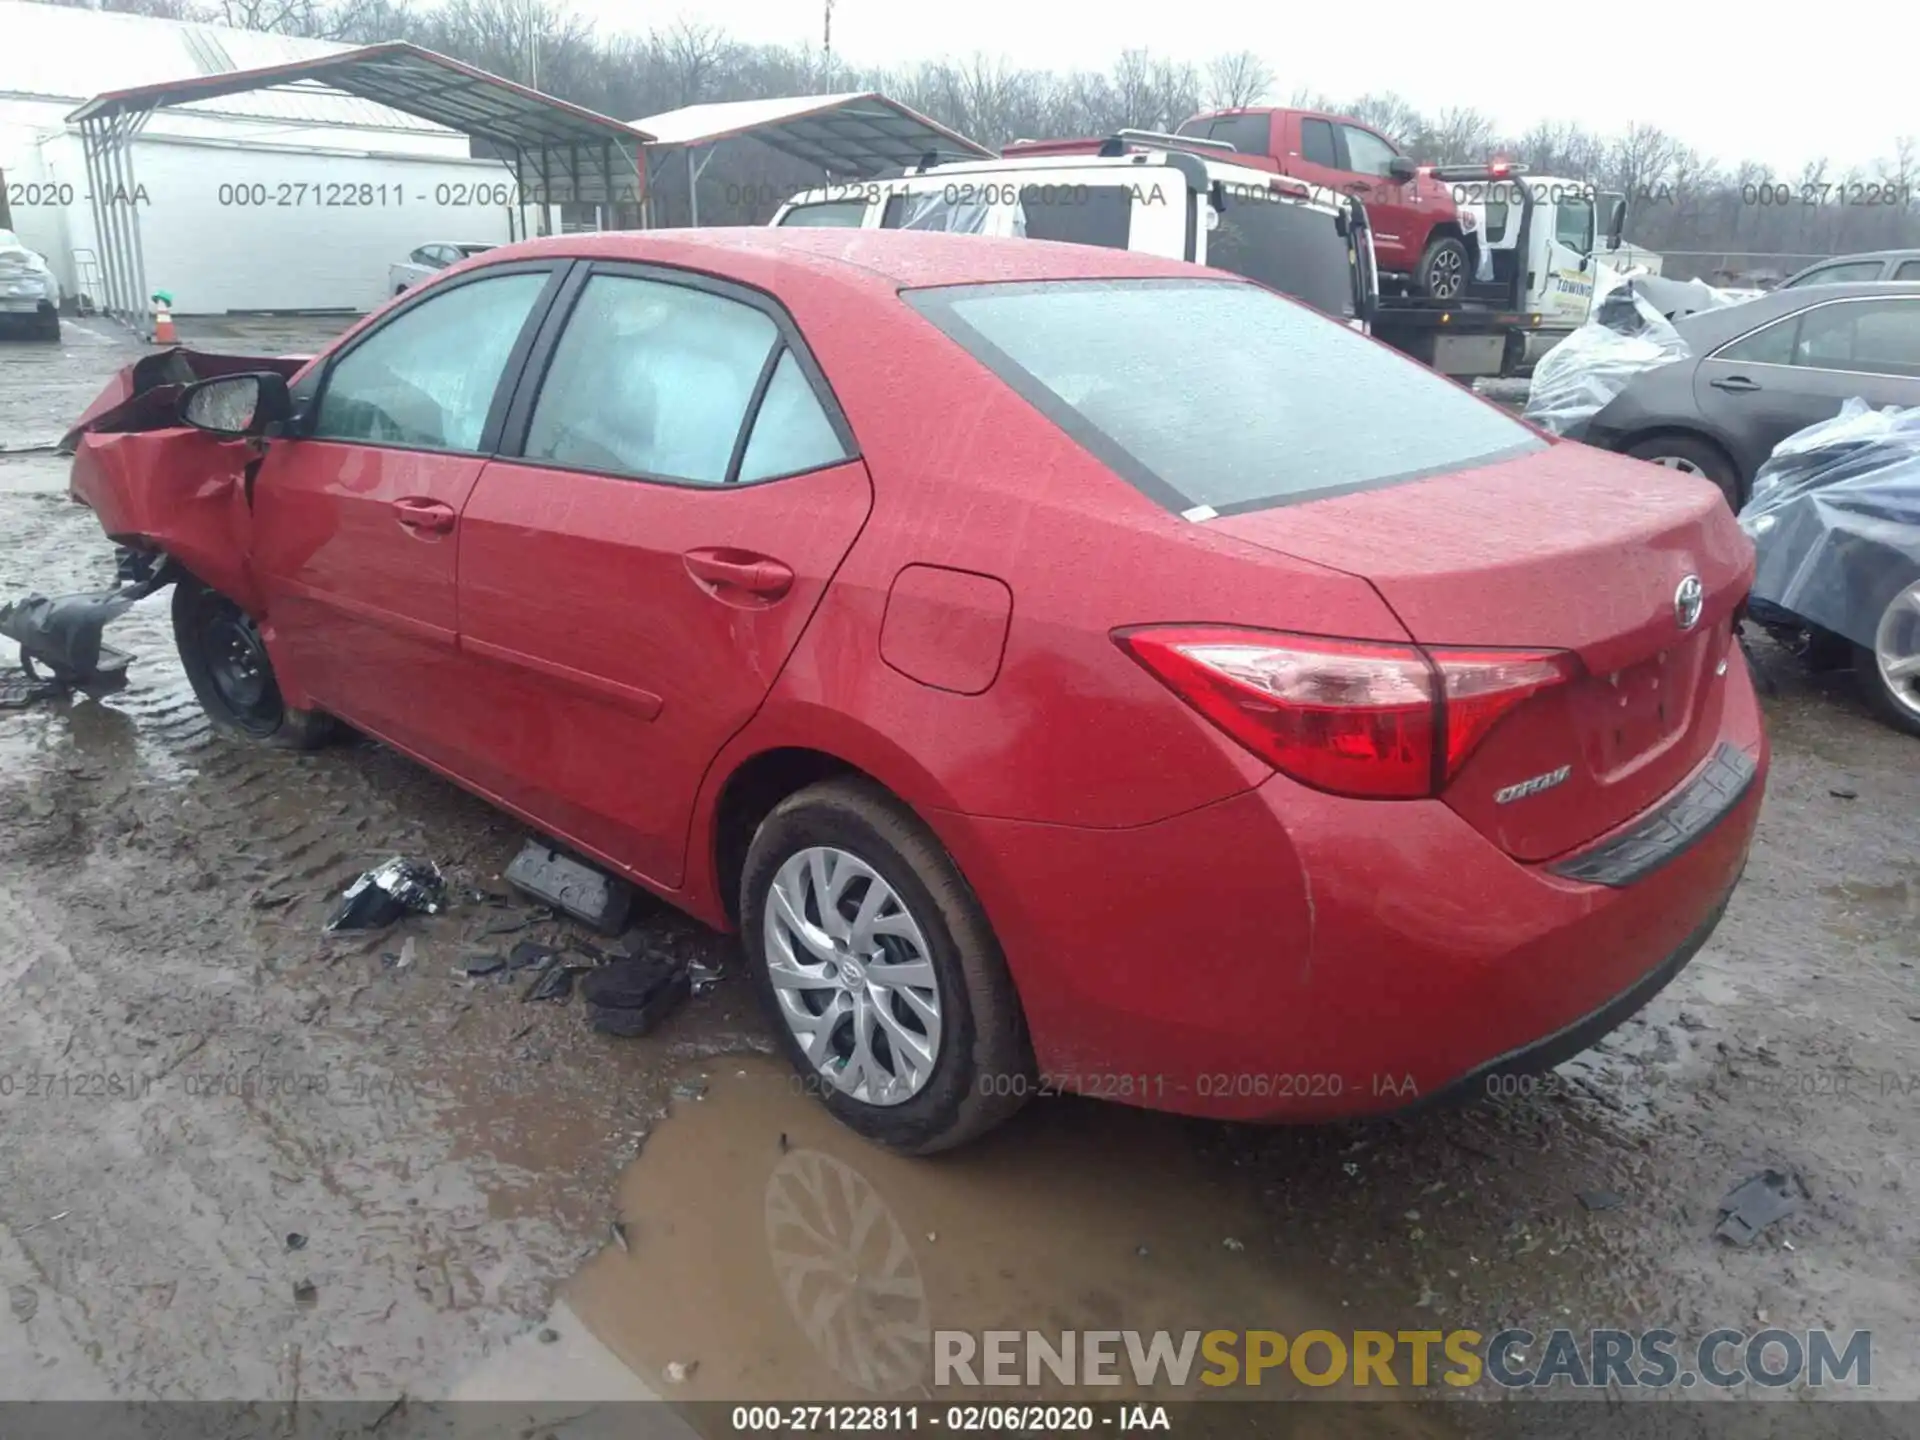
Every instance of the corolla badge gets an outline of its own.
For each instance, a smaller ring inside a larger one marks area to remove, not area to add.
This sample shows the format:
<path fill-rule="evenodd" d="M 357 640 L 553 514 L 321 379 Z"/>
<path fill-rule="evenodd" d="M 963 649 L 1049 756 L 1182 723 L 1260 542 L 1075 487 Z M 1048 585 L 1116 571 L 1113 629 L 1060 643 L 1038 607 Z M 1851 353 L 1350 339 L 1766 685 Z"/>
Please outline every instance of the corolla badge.
<path fill-rule="evenodd" d="M 1699 576 L 1690 574 L 1681 581 L 1674 595 L 1674 613 L 1679 630 L 1689 631 L 1699 623 L 1704 603 L 1704 588 Z"/>

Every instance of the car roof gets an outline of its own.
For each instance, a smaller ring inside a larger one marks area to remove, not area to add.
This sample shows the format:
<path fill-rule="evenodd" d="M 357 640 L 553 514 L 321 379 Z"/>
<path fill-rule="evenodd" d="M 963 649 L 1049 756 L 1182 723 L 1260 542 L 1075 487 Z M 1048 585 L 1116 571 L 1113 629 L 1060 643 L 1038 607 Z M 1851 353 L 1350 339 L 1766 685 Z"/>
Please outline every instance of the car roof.
<path fill-rule="evenodd" d="M 1684 317 L 1673 323 L 1681 335 L 1696 351 L 1702 352 L 1769 321 L 1815 305 L 1841 299 L 1869 297 L 1920 297 L 1920 281 L 1874 281 L 1775 290 L 1755 298 L 1702 311 Z"/>
<path fill-rule="evenodd" d="M 1920 248 L 1897 248 L 1830 256 L 1813 262 L 1792 273 L 1782 282 L 1784 286 L 1813 271 L 1841 264 L 1870 261 L 1889 262 L 1920 258 Z"/>
<path fill-rule="evenodd" d="M 1077 278 L 1174 277 L 1227 279 L 1177 260 L 1089 245 L 923 231 L 764 227 L 575 233 L 499 246 L 485 255 L 485 266 L 543 257 L 623 260 L 694 269 L 773 291 L 816 278 L 892 290 L 953 284 L 1008 282 Z"/>

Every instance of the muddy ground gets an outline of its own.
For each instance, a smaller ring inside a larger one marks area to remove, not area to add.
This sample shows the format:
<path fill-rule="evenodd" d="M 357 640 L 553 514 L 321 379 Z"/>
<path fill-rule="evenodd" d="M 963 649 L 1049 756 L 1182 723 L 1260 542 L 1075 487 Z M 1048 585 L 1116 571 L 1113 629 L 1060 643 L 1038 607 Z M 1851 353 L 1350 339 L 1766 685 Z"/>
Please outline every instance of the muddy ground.
<path fill-rule="evenodd" d="M 524 1002 L 525 977 L 460 978 L 462 958 L 561 930 L 487 900 L 524 832 L 476 800 L 371 742 L 301 756 L 247 748 L 208 727 L 173 657 L 164 595 L 140 604 L 112 633 L 137 659 L 124 694 L 0 714 L 0 1291 L 0 1397 L 270 1398 L 429 1396 L 824 1398 L 923 1393 L 925 1357 L 883 1321 L 947 1328 L 1474 1328 L 1873 1329 L 1875 1393 L 1920 1397 L 1915 1186 L 1920 1117 L 1920 747 L 1871 721 L 1843 683 L 1812 680 L 1781 654 L 1763 655 L 1777 763 L 1748 875 L 1713 943 L 1647 1011 L 1536 1093 L 1391 1123 L 1294 1130 L 1239 1129 L 1055 1099 L 963 1154 L 913 1163 L 874 1152 L 826 1120 L 778 1067 L 729 943 L 660 908 L 642 917 L 649 944 L 727 968 L 722 981 L 647 1040 L 596 1036 L 577 1005 Z M 87 514 L 66 501 L 64 461 L 32 451 L 0 455 L 0 596 L 109 585 L 112 559 Z M 51 439 L 134 349 L 101 321 L 82 322 L 60 347 L 0 347 L 0 450 Z M 322 936 L 330 900 L 360 869 L 398 852 L 436 859 L 457 884 L 456 907 L 370 938 Z M 1713 1239 L 1717 1199 L 1768 1166 L 1799 1176 L 1806 1198 L 1748 1250 Z M 299 352 L 325 338 L 311 321 L 223 325 L 208 343 Z"/>

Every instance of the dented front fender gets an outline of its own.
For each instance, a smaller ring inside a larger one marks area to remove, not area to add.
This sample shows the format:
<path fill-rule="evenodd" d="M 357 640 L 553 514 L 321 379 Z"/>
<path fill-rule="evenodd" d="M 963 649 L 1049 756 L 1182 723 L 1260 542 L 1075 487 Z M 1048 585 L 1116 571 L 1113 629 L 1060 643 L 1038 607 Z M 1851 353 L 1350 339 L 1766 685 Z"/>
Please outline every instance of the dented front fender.
<path fill-rule="evenodd" d="M 251 567 L 251 512 L 246 473 L 256 457 L 256 448 L 244 441 L 223 440 L 187 427 L 130 433 L 85 434 L 75 448 L 69 492 L 93 511 L 106 535 L 117 543 L 170 555 L 202 581 L 256 615 L 262 610 Z"/>

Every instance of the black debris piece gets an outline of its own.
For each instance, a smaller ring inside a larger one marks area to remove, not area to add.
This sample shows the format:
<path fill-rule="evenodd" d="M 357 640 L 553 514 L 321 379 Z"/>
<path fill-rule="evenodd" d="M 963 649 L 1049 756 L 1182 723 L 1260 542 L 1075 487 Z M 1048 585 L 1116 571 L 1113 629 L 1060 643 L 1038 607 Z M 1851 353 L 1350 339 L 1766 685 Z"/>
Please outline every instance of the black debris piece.
<path fill-rule="evenodd" d="M 41 700 L 58 698 L 65 693 L 65 688 L 51 679 L 42 679 L 28 673 L 0 676 L 0 710 L 23 709 Z M 23 670 L 31 663 L 23 660 Z"/>
<path fill-rule="evenodd" d="M 474 953 L 465 957 L 461 967 L 456 973 L 469 978 L 477 978 L 496 974 L 506 969 L 508 962 L 504 957 L 493 953 Z"/>
<path fill-rule="evenodd" d="M 138 601 L 175 579 L 175 567 L 161 556 L 136 555 L 123 549 L 119 576 L 129 582 L 112 590 L 53 597 L 32 594 L 0 607 L 0 635 L 19 643 L 19 664 L 29 686 L 19 692 L 42 699 L 49 684 L 54 695 L 75 688 L 97 698 L 124 688 L 130 656 L 101 643 L 104 628 Z M 10 696 L 16 687 L 10 686 L 4 694 Z"/>
<path fill-rule="evenodd" d="M 1848 787 L 1832 787 L 1829 792 L 1832 797 L 1845 800 L 1853 800 L 1858 798 L 1858 791 Z"/>
<path fill-rule="evenodd" d="M 685 970 L 654 958 L 619 960 L 589 972 L 582 981 L 582 993 L 587 1002 L 593 1028 L 605 1034 L 634 1037 L 646 1035 L 689 996 L 691 986 Z"/>
<path fill-rule="evenodd" d="M 694 961 L 687 965 L 691 991 L 694 996 L 701 996 L 710 992 L 726 974 L 723 966 Z"/>
<path fill-rule="evenodd" d="M 481 931 L 481 937 L 503 935 L 525 928 L 535 918 L 530 914 L 521 913 L 505 916 L 489 922 Z"/>
<path fill-rule="evenodd" d="M 446 905 L 446 884 L 437 866 L 427 862 L 396 857 L 362 874 L 347 888 L 324 929 L 328 931 L 375 929 L 390 925 L 408 913 L 438 914 Z"/>
<path fill-rule="evenodd" d="M 548 1001 L 566 1001 L 572 995 L 574 975 L 566 966 L 558 954 L 550 956 L 522 997 L 524 1002 Z"/>
<path fill-rule="evenodd" d="M 291 1252 L 304 1249 L 307 1243 L 307 1236 L 298 1232 L 289 1232 L 285 1238 L 286 1249 Z"/>
<path fill-rule="evenodd" d="M 571 967 L 577 969 L 592 968 L 606 964 L 609 959 L 607 952 L 594 944 L 577 938 L 571 938 L 566 945 L 567 950 L 578 956 L 580 960 L 569 962 Z"/>
<path fill-rule="evenodd" d="M 559 1332 L 551 1328 L 543 1328 L 538 1333 L 538 1341 L 543 1344 L 551 1344 L 557 1342 L 560 1338 Z"/>
<path fill-rule="evenodd" d="M 510 951 L 506 963 L 509 970 L 515 972 L 543 965 L 557 954 L 554 947 L 529 940 L 523 940 L 515 944 Z"/>
<path fill-rule="evenodd" d="M 308 1305 L 316 1303 L 317 1299 L 317 1286 L 309 1279 L 304 1279 L 295 1283 L 293 1287 L 293 1298 L 297 1304 Z"/>
<path fill-rule="evenodd" d="M 1719 1205 L 1721 1219 L 1714 1233 L 1739 1247 L 1749 1246 L 1765 1228 L 1793 1212 L 1798 1206 L 1801 1190 L 1797 1177 L 1788 1172 L 1769 1168 L 1747 1179 L 1727 1193 Z"/>
<path fill-rule="evenodd" d="M 1605 1211 L 1619 1208 L 1625 1203 L 1623 1198 L 1619 1193 L 1608 1190 L 1601 1189 L 1578 1192 L 1578 1200 L 1589 1212 Z"/>
<path fill-rule="evenodd" d="M 511 864 L 504 877 L 509 884 L 605 935 L 618 935 L 624 927 L 634 898 L 631 886 L 543 842 L 530 840 Z"/>

